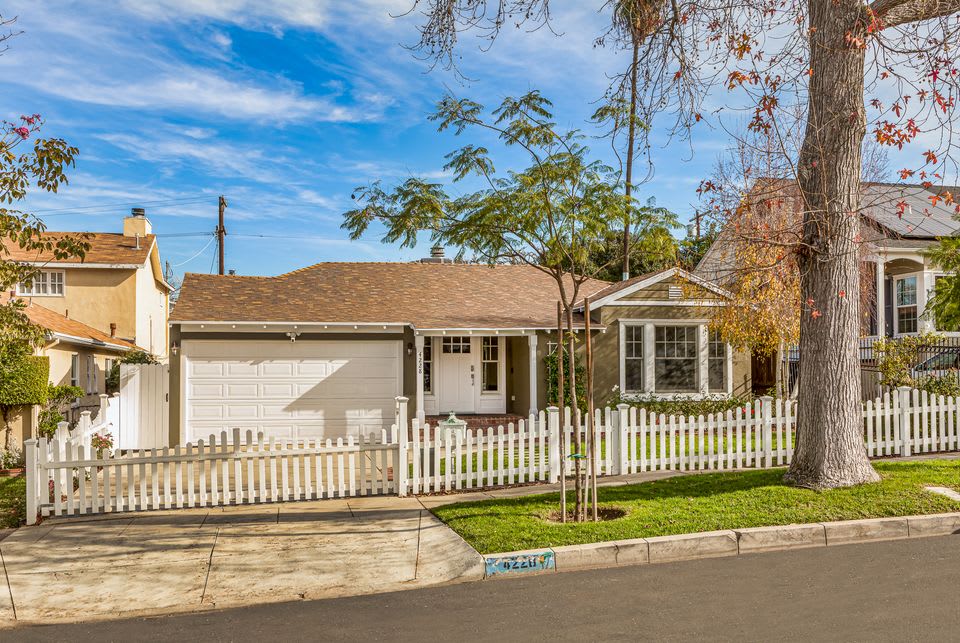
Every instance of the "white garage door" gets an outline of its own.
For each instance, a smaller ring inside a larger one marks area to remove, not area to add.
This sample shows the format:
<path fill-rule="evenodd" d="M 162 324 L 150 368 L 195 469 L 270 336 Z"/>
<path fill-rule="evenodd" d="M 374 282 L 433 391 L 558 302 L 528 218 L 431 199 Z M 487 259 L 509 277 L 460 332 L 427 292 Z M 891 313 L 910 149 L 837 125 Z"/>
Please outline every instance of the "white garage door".
<path fill-rule="evenodd" d="M 394 423 L 395 396 L 400 395 L 402 378 L 402 341 L 184 341 L 186 439 L 192 442 L 235 427 L 263 432 L 266 438 L 333 438 L 378 432 Z"/>

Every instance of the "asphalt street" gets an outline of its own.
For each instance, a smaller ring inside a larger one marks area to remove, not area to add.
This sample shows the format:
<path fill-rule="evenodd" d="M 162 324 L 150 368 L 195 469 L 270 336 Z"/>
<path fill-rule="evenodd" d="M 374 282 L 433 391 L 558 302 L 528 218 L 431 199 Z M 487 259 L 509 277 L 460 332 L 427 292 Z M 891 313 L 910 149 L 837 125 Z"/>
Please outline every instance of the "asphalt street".
<path fill-rule="evenodd" d="M 476 582 L 349 598 L 274 604 L 155 618 L 21 628 L 0 633 L 0 639 L 22 641 L 60 640 L 83 641 L 374 641 L 471 641 L 646 640 L 669 641 L 706 640 L 770 641 L 939 641 L 960 640 L 960 535 L 781 552 L 648 566 L 627 567 Z"/>

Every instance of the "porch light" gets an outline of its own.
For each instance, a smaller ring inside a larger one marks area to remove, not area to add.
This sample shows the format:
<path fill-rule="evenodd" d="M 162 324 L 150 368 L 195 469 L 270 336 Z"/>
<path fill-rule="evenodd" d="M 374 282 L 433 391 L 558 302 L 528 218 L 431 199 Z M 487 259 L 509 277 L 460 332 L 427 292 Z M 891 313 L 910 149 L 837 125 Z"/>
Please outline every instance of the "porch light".
<path fill-rule="evenodd" d="M 173 341 L 170 348 L 171 352 L 174 356 L 178 354 L 180 349 L 180 345 L 179 341 Z"/>

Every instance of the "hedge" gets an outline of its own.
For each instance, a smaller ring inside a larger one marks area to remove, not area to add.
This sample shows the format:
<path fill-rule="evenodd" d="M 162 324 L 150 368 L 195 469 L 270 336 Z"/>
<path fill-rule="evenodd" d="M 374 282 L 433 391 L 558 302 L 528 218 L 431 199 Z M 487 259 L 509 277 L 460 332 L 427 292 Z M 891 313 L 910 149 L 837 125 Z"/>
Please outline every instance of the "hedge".
<path fill-rule="evenodd" d="M 39 356 L 28 356 L 15 368 L 0 374 L 0 406 L 10 406 L 40 404 L 45 403 L 48 398 L 48 384 L 50 367 L 48 358 Z"/>

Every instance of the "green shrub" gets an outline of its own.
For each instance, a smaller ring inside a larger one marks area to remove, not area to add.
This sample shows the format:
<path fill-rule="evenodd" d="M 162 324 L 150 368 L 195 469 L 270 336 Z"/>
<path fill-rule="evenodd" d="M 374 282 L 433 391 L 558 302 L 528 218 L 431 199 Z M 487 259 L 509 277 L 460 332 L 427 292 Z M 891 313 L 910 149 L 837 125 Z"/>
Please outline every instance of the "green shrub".
<path fill-rule="evenodd" d="M 558 355 L 562 355 L 564 371 L 564 396 L 565 406 L 570 406 L 571 396 L 571 380 L 569 370 L 569 352 L 565 346 L 562 350 L 556 350 L 544 357 L 547 373 L 547 405 L 557 405 L 559 400 L 559 372 L 557 362 Z M 583 412 L 587 412 L 586 383 L 586 367 L 580 360 L 576 360 L 575 367 L 575 375 L 576 391 L 578 406 Z"/>
<path fill-rule="evenodd" d="M 120 356 L 114 363 L 110 371 L 106 377 L 106 388 L 108 392 L 114 392 L 119 390 L 120 364 L 156 364 L 160 362 L 154 355 L 146 351 L 137 349 L 129 351 Z"/>
<path fill-rule="evenodd" d="M 641 395 L 622 395 L 617 387 L 612 404 L 626 403 L 631 406 L 645 409 L 650 413 L 681 416 L 695 416 L 722 413 L 729 409 L 734 409 L 753 402 L 748 398 L 697 399 L 692 397 L 677 397 L 669 399 L 658 398 L 655 394 Z"/>
<path fill-rule="evenodd" d="M 48 390 L 48 400 L 44 407 L 39 413 L 38 436 L 52 438 L 56 431 L 57 425 L 65 420 L 63 413 L 65 405 L 85 395 L 83 389 L 75 386 L 50 384 Z"/>
<path fill-rule="evenodd" d="M 41 404 L 47 402 L 49 371 L 49 361 L 48 357 L 28 356 L 18 361 L 15 367 L 4 370 L 0 375 L 0 406 L 8 407 L 24 405 Z"/>

